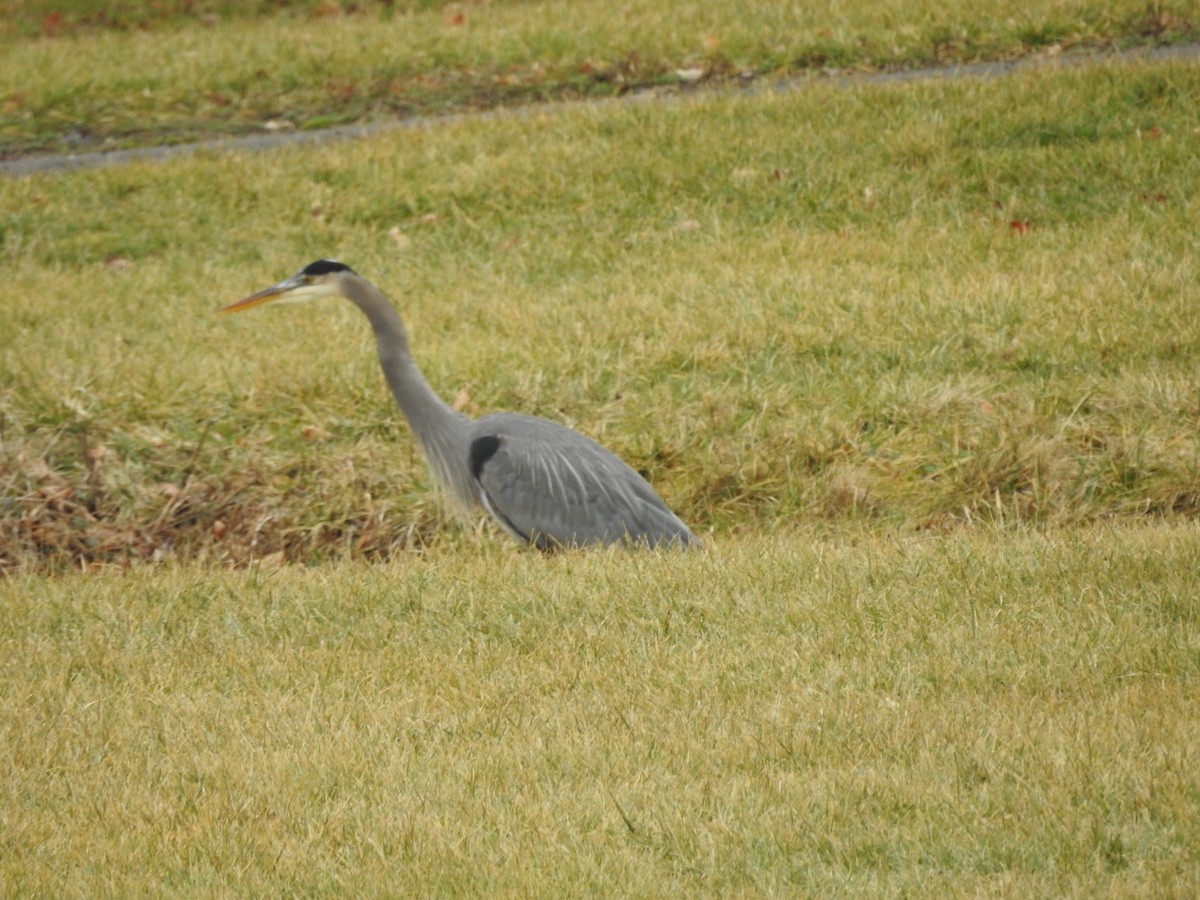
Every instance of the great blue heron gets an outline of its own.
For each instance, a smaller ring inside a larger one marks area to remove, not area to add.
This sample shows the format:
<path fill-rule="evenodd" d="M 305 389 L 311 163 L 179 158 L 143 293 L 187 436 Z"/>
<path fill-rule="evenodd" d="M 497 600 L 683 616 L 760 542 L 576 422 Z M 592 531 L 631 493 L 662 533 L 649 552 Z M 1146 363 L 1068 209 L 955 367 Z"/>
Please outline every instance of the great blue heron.
<path fill-rule="evenodd" d="M 339 295 L 351 301 L 368 317 L 376 337 L 379 360 L 388 385 L 428 459 L 434 477 L 465 510 L 481 505 L 511 537 L 544 550 L 600 544 L 630 543 L 635 545 L 688 547 L 701 544 L 641 475 L 597 442 L 565 426 L 545 419 L 512 413 L 496 413 L 474 420 L 455 410 L 433 391 L 412 356 L 403 322 L 388 298 L 373 284 L 339 261 L 317 260 L 289 278 L 227 307 L 222 312 L 239 311 L 277 299 L 306 300 Z"/>

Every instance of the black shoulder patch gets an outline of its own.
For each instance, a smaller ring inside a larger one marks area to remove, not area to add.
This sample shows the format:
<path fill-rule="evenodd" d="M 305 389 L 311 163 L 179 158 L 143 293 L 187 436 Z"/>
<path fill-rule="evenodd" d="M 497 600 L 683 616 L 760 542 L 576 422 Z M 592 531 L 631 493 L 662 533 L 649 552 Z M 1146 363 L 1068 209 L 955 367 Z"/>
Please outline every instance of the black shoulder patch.
<path fill-rule="evenodd" d="M 478 480 L 485 463 L 493 457 L 503 443 L 503 439 L 496 435 L 484 435 L 474 440 L 471 444 L 469 450 L 469 466 L 472 477 Z"/>
<path fill-rule="evenodd" d="M 300 271 L 304 275 L 317 276 L 337 272 L 352 271 L 350 267 L 338 261 L 325 259 L 321 259 L 313 262 Z"/>

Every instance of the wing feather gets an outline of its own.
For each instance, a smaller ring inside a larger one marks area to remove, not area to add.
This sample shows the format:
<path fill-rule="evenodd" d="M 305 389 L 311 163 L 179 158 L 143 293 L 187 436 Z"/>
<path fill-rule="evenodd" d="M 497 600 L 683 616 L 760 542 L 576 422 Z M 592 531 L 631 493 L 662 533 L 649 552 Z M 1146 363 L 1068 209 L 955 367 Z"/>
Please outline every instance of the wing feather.
<path fill-rule="evenodd" d="M 564 426 L 543 419 L 515 414 L 494 414 L 477 421 L 472 428 L 472 468 L 486 510 L 513 536 L 544 548 L 630 542 L 653 546 L 673 544 L 686 546 L 700 543 L 681 520 L 674 515 L 643 477 L 599 443 Z"/>

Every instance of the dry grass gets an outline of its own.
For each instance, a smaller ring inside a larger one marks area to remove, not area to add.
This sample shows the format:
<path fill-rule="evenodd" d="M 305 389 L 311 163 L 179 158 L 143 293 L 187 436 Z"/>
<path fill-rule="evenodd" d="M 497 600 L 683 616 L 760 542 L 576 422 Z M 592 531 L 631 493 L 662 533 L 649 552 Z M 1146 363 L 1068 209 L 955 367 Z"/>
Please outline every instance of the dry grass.
<path fill-rule="evenodd" d="M 1124 516 L 1195 516 L 1200 489 L 1193 188 L 1200 176 L 1194 146 L 1200 86 L 1193 66 L 1165 64 L 1031 73 L 998 82 L 875 87 L 562 111 L 550 116 L 461 124 L 366 142 L 237 159 L 217 157 L 2 183 L 9 316 L 0 347 L 6 390 L 0 400 L 0 566 L 53 568 L 176 557 L 238 562 L 275 553 L 306 562 L 336 556 L 384 557 L 442 534 L 420 461 L 382 387 L 364 323 L 349 305 L 272 310 L 226 322 L 212 310 L 321 256 L 341 256 L 397 297 L 414 331 L 417 351 L 436 387 L 475 410 L 513 409 L 561 418 L 602 439 L 650 476 L 688 521 L 719 536 L 796 520 L 922 530 L 991 521 L 1060 525 Z"/>
<path fill-rule="evenodd" d="M 487 540 L 374 565 L 225 573 L 192 569 L 0 583 L 0 748 L 0 880 L 6 894 L 321 893 L 722 895 L 787 892 L 892 896 L 911 891 L 959 895 L 1187 896 L 1200 888 L 1200 688 L 1200 534 L 1195 527 L 1117 525 L 1050 534 L 988 529 L 916 540 L 845 534 L 833 541 L 782 536 L 728 541 L 706 556 L 575 554 L 548 560 Z"/>
<path fill-rule="evenodd" d="M 1200 30 L 1195 4 L 1173 0 L 1146 5 L 1145 0 L 995 0 L 985 12 L 951 0 L 877 0 L 868 4 L 734 0 L 720 4 L 676 0 L 611 6 L 592 2 L 548 2 L 380 5 L 291 3 L 290 15 L 224 16 L 212 4 L 106 3 L 112 19 L 135 20 L 140 8 L 153 27 L 116 31 L 73 30 L 70 23 L 96 18 L 93 2 L 56 2 L 35 23 L 57 22 L 50 34 L 12 41 L 0 56 L 0 156 L 187 141 L 225 134 L 261 133 L 266 128 L 313 128 L 349 122 L 529 103 L 552 98 L 611 96 L 644 87 L 666 88 L 839 68 L 894 69 L 1103 47 L 1124 47 L 1195 40 Z M 73 16 L 68 5 L 93 7 Z M 17 16 L 2 15 L 0 21 L 16 26 Z"/>
<path fill-rule="evenodd" d="M 228 894 L 805 895 L 1194 896 L 1200 889 L 1200 530 L 1200 322 L 1195 313 L 1199 76 L 1194 66 L 1165 64 L 1032 72 L 992 82 L 866 86 L 577 109 L 449 125 L 344 145 L 0 181 L 0 246 L 7 278 L 0 367 L 0 894 L 15 896 Z M 527 554 L 489 531 L 442 520 L 411 442 L 382 388 L 365 323 L 347 303 L 217 318 L 217 307 L 329 254 L 343 257 L 398 298 L 431 382 L 471 410 L 520 409 L 577 424 L 644 470 L 711 546 L 698 554 Z"/>

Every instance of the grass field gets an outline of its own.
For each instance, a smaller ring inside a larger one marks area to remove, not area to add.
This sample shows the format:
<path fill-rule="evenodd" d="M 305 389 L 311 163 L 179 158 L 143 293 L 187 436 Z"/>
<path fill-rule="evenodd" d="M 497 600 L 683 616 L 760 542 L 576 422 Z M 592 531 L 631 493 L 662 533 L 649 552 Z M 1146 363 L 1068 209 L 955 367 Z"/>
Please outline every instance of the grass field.
<path fill-rule="evenodd" d="M 8 896 L 117 894 L 736 895 L 759 893 L 992 896 L 1189 896 L 1200 885 L 1198 677 L 1200 673 L 1200 535 L 1195 526 L 1092 526 L 1053 534 L 989 527 L 929 538 L 740 538 L 699 556 L 570 555 L 552 560 L 491 544 L 405 556 L 390 564 L 229 573 L 197 568 L 54 580 L 19 578 L 0 583 L 2 746 L 0 876 Z"/>
<path fill-rule="evenodd" d="M 1200 886 L 1200 331 L 1197 304 L 1200 71 L 1191 63 L 1043 67 L 995 80 L 849 84 L 550 108 L 255 155 L 218 154 L 0 181 L 0 246 L 8 279 L 0 347 L 0 890 L 6 896 L 185 894 L 817 895 L 1194 896 Z M 379 374 L 367 325 L 348 303 L 311 304 L 219 317 L 215 310 L 324 256 L 341 257 L 396 298 L 430 382 L 472 414 L 507 409 L 550 416 L 599 438 L 648 476 L 709 546 L 697 554 L 527 554 L 486 524 L 448 519 Z M 66 96 L 125 97 L 118 61 L 157 34 L 188 45 L 198 69 L 222 72 L 234 23 L 167 16 L 144 31 L 110 32 L 89 21 L 58 36 L 14 37 L 0 69 L 54 50 Z M 463 31 L 441 10 L 306 19 L 298 3 L 290 15 L 240 19 L 252 44 L 275 32 L 323 41 L 390 22 Z M 910 3 L 870 27 L 902 46 L 923 46 L 943 7 Z M 1084 6 L 1027 3 L 1021 20 L 964 21 L 967 31 L 1016 38 L 1022 21 L 1086 20 Z M 592 57 L 617 60 L 647 28 L 635 7 L 624 31 L 604 32 Z M 466 6 L 468 22 L 517 15 L 532 30 L 540 4 Z M 161 107 L 172 135 L 188 115 L 227 128 L 177 97 Z M 1170 14 L 1179 35 L 1189 10 L 1118 6 L 1122 16 Z M 738 64 L 775 72 L 770 56 L 750 44 Z M 879 66 L 868 41 L 846 65 Z"/>
<path fill-rule="evenodd" d="M 1193 2 L 1129 0 L 995 0 L 983 11 L 950 0 L 890 0 L 856 4 L 738 0 L 712 5 L 683 0 L 621 5 L 581 2 L 353 3 L 302 0 L 255 4 L 168 2 L 100 3 L 90 0 L 0 2 L 0 158 L 40 151 L 68 152 L 296 128 L 301 129 L 463 108 L 483 109 L 554 98 L 615 96 L 633 90 L 766 78 L 832 69 L 889 69 L 1200 39 L 1200 13 Z"/>
<path fill-rule="evenodd" d="M 577 423 L 644 470 L 690 523 L 720 536 L 796 522 L 933 530 L 986 520 L 1056 526 L 1123 516 L 1194 516 L 1200 501 L 1195 228 L 1197 74 L 1194 65 L 1178 63 L 1032 72 L 997 82 L 934 83 L 725 96 L 672 104 L 589 107 L 391 135 L 367 142 L 237 158 L 215 155 L 172 163 L 3 182 L 9 325 L 0 341 L 5 372 L 3 565 L 56 568 L 163 557 L 237 562 L 275 553 L 304 562 L 345 555 L 375 557 L 447 537 L 419 459 L 382 386 L 365 323 L 349 304 L 263 310 L 227 321 L 212 311 L 323 256 L 340 256 L 399 299 L 433 385 L 471 411 L 515 409 Z"/>

